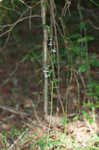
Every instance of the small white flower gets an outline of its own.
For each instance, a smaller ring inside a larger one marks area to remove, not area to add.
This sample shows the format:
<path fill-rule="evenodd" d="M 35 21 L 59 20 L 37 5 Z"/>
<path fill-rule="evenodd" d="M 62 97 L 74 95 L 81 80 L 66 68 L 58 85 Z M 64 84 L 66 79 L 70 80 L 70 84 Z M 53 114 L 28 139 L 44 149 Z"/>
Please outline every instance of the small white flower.
<path fill-rule="evenodd" d="M 55 53 L 56 53 L 56 49 L 52 49 L 52 52 Z"/>
<path fill-rule="evenodd" d="M 44 76 L 46 78 L 48 78 L 48 74 L 46 72 Z"/>
<path fill-rule="evenodd" d="M 52 46 L 52 42 L 50 41 L 48 44 L 48 46 Z"/>
<path fill-rule="evenodd" d="M 49 71 L 45 69 L 44 68 L 43 72 L 46 73 Z"/>
<path fill-rule="evenodd" d="M 51 36 L 49 40 L 52 41 L 52 37 Z"/>

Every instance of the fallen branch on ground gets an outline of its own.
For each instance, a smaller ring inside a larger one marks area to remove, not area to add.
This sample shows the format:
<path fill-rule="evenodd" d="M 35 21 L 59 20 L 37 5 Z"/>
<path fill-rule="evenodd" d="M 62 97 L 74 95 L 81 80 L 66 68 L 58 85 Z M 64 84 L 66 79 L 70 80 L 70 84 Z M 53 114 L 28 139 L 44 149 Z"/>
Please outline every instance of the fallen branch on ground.
<path fill-rule="evenodd" d="M 18 111 L 11 108 L 10 108 L 3 106 L 0 105 L 0 109 L 2 109 L 10 112 L 15 114 L 23 116 L 27 116 L 29 114 L 19 111 L 18 109 Z"/>

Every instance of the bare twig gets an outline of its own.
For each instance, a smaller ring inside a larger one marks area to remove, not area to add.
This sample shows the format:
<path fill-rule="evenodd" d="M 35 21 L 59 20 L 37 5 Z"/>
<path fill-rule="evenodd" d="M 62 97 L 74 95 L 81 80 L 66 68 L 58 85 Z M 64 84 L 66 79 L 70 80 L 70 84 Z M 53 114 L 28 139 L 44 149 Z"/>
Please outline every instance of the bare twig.
<path fill-rule="evenodd" d="M 10 112 L 15 114 L 23 116 L 27 116 L 29 114 L 19 111 L 20 110 L 17 111 L 11 108 L 10 108 L 3 106 L 0 105 L 0 109 L 2 109 Z"/>
<path fill-rule="evenodd" d="M 91 26 L 92 24 L 92 26 L 95 30 L 99 30 L 99 26 L 98 28 L 89 18 L 87 21 Z"/>
<path fill-rule="evenodd" d="M 0 37 L 1 37 L 8 33 L 12 31 L 15 26 L 19 23 L 29 18 L 40 17 L 42 16 L 39 15 L 31 15 L 33 16 L 28 16 L 21 18 L 14 23 L 12 25 L 9 30 L 6 31 L 0 35 Z"/>
<path fill-rule="evenodd" d="M 65 4 L 63 10 L 62 8 L 62 12 L 61 16 L 65 16 L 67 11 L 69 11 L 69 15 L 70 13 L 69 9 L 71 4 L 71 0 L 65 0 Z"/>
<path fill-rule="evenodd" d="M 23 135 L 24 136 L 25 133 L 28 132 L 29 128 L 28 128 L 19 136 L 18 137 L 14 142 L 8 149 L 8 150 L 12 150 L 14 146 L 18 143 L 19 139 L 20 141 Z"/>
<path fill-rule="evenodd" d="M 57 56 L 57 66 L 58 66 L 57 68 L 58 72 L 57 70 L 58 80 L 59 82 L 60 80 L 60 71 L 59 56 L 59 48 L 58 39 L 57 30 L 57 26 L 55 25 L 57 25 L 56 21 L 55 12 L 55 4 L 54 0 L 50 0 L 50 8 L 51 22 L 51 27 L 54 28 L 50 30 L 54 31 L 51 33 L 53 33 L 52 37 L 53 36 L 55 40 L 55 46 L 54 47 L 56 48 Z M 61 100 L 60 91 L 59 93 L 60 83 L 58 82 L 58 86 L 57 84 L 58 88 L 56 89 L 58 97 L 58 101 L 61 105 L 63 112 L 64 112 L 63 104 Z"/>

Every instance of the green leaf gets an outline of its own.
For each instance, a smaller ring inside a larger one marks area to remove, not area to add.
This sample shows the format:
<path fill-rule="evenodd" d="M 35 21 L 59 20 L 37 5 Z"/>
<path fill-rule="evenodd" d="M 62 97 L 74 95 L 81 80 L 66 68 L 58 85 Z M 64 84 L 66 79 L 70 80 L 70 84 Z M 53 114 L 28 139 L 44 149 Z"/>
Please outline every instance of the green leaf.
<path fill-rule="evenodd" d="M 89 119 L 89 123 L 92 124 L 94 122 L 93 119 Z"/>
<path fill-rule="evenodd" d="M 46 24 L 42 24 L 42 27 L 48 31 L 49 34 L 50 32 L 50 26 Z"/>
<path fill-rule="evenodd" d="M 87 96 L 96 96 L 96 93 L 94 92 L 95 93 L 91 92 L 87 92 L 86 95 Z"/>
<path fill-rule="evenodd" d="M 22 3 L 24 4 L 26 3 L 22 0 L 18 0 Z"/>
<path fill-rule="evenodd" d="M 99 59 L 96 59 L 96 60 L 92 62 L 92 66 L 97 67 L 99 67 Z"/>
<path fill-rule="evenodd" d="M 80 34 L 78 33 L 76 34 L 74 34 L 70 35 L 70 38 L 79 38 L 80 36 Z"/>
<path fill-rule="evenodd" d="M 82 105 L 85 107 L 90 108 L 95 108 L 95 105 L 93 103 L 87 104 L 86 103 Z"/>
<path fill-rule="evenodd" d="M 99 108 L 99 103 L 97 103 L 96 105 L 95 103 L 95 108 Z"/>
<path fill-rule="evenodd" d="M 91 55 L 93 56 L 89 56 L 89 62 L 92 66 L 97 67 L 99 67 L 99 59 L 98 59 L 96 54 Z"/>
<path fill-rule="evenodd" d="M 84 23 L 80 23 L 80 29 L 84 29 L 86 25 L 86 22 L 82 22 Z"/>
<path fill-rule="evenodd" d="M 79 116 L 77 114 L 73 119 L 73 121 L 75 121 L 79 119 Z"/>
<path fill-rule="evenodd" d="M 30 56 L 31 55 L 27 54 L 23 57 L 22 61 L 25 61 L 30 59 Z"/>
<path fill-rule="evenodd" d="M 82 111 L 82 113 L 86 118 L 86 119 L 90 120 L 90 113 L 89 115 L 86 111 Z"/>
<path fill-rule="evenodd" d="M 42 7 L 46 7 L 47 6 L 47 2 L 46 1 L 42 1 L 41 5 Z"/>
<path fill-rule="evenodd" d="M 89 67 L 88 64 L 83 64 L 79 67 L 78 72 L 85 72 L 88 68 Z"/>
<path fill-rule="evenodd" d="M 97 2 L 94 0 L 90 0 L 95 6 L 99 7 L 99 4 L 97 0 Z"/>
<path fill-rule="evenodd" d="M 54 78 L 53 81 L 55 83 L 60 82 L 57 78 Z"/>
<path fill-rule="evenodd" d="M 68 123 L 69 119 L 66 117 L 62 117 L 60 121 L 60 123 L 64 125 L 64 124 Z"/>
<path fill-rule="evenodd" d="M 83 37 L 77 40 L 78 43 L 82 42 L 86 42 L 94 40 L 94 37 L 90 36 L 85 36 L 87 37 Z"/>
<path fill-rule="evenodd" d="M 14 4 L 14 0 L 11 0 L 12 7 Z"/>

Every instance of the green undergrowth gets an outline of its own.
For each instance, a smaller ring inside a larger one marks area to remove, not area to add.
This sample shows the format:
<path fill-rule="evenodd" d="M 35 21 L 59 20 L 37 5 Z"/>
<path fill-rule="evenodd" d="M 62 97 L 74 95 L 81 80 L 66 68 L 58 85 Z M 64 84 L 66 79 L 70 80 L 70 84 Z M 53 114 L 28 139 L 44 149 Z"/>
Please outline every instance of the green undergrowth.
<path fill-rule="evenodd" d="M 11 126 L 11 129 L 7 132 L 9 133 L 0 132 L 0 149 L 3 150 L 7 150 L 16 142 L 14 141 L 18 141 L 16 143 L 11 150 L 18 150 L 24 148 L 28 148 L 28 150 L 54 150 L 52 149 L 57 150 L 98 150 L 99 148 L 99 137 L 95 134 L 92 135 L 88 137 L 84 135 L 86 139 L 86 143 L 78 141 L 76 138 L 76 136 L 74 136 L 72 132 L 69 135 L 68 132 L 67 133 L 66 128 L 65 131 L 64 131 L 60 129 L 56 128 L 51 129 L 47 132 L 43 133 L 43 135 L 42 136 L 38 136 L 35 129 L 34 131 L 30 129 L 29 130 L 25 132 L 20 130 L 13 126 Z M 81 136 L 79 132 L 79 141 Z M 24 132 L 24 135 L 23 133 Z M 85 142 L 85 139 L 84 140 Z"/>

